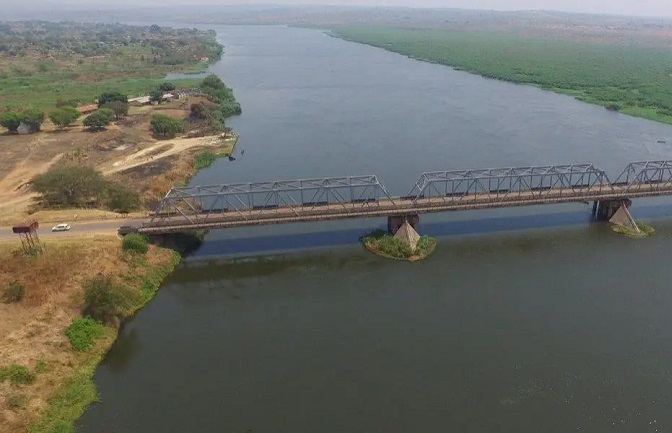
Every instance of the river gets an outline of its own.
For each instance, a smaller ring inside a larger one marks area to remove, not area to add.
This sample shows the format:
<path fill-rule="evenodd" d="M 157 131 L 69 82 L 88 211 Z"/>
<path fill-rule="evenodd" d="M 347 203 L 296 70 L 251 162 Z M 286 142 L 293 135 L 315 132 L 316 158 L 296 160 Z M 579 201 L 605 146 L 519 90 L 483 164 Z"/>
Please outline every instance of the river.
<path fill-rule="evenodd" d="M 665 269 L 672 228 L 670 199 L 635 200 L 634 216 L 651 220 L 658 231 L 652 238 L 637 240 L 616 236 L 606 224 L 590 223 L 585 205 L 565 205 L 423 216 L 419 232 L 440 236 L 437 251 L 426 261 L 412 265 L 383 260 L 365 253 L 356 240 L 365 230 L 385 225 L 385 220 L 360 220 L 214 231 L 202 246 L 166 283 L 155 300 L 127 325 L 95 376 L 103 401 L 89 408 L 77 426 L 82 433 L 214 432 L 522 432 L 662 432 L 672 430 L 672 292 Z M 192 183 L 219 183 L 365 174 L 376 174 L 394 195 L 405 195 L 422 172 L 433 170 L 594 162 L 615 178 L 628 161 L 672 158 L 672 127 L 622 115 L 531 87 L 495 81 L 336 39 L 316 30 L 275 27 L 216 27 L 227 54 L 213 69 L 235 92 L 245 112 L 228 123 L 241 136 L 233 162 L 224 160 L 199 173 Z"/>

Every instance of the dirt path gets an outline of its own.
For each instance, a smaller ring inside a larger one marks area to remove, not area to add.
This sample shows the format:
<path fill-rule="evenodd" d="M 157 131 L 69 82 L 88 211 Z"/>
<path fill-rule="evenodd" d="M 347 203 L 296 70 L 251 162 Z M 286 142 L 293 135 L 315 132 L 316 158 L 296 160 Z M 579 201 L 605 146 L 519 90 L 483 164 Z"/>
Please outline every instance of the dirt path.
<path fill-rule="evenodd" d="M 30 155 L 20 163 L 6 176 L 0 182 L 0 210 L 7 211 L 7 209 L 19 208 L 25 208 L 32 200 L 36 195 L 30 192 L 29 182 L 34 176 L 45 172 L 63 157 L 63 154 L 58 154 L 49 161 L 39 164 L 32 163 Z"/>
<path fill-rule="evenodd" d="M 154 145 L 134 153 L 118 161 L 108 164 L 101 168 L 102 173 L 106 176 L 149 163 L 156 160 L 180 153 L 186 150 L 197 147 L 211 147 L 220 146 L 227 142 L 235 140 L 235 137 L 224 139 L 219 136 L 209 137 L 185 138 L 166 141 L 157 143 Z"/>

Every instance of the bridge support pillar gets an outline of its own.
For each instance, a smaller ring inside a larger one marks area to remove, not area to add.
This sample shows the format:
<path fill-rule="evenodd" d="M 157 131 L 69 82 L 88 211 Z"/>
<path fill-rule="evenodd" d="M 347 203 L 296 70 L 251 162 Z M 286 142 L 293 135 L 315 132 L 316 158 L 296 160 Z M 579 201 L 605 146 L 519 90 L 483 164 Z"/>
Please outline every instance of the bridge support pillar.
<path fill-rule="evenodd" d="M 409 215 L 392 216 L 388 217 L 388 232 L 393 235 L 396 234 L 399 229 L 404 223 L 406 220 L 416 231 L 420 222 L 420 218 L 418 214 L 413 214 Z"/>
<path fill-rule="evenodd" d="M 595 202 L 593 208 L 593 215 L 596 220 L 601 221 L 606 221 L 610 220 L 619 209 L 624 205 L 628 210 L 631 206 L 633 202 L 629 199 L 618 199 L 614 200 L 607 200 L 603 201 Z"/>

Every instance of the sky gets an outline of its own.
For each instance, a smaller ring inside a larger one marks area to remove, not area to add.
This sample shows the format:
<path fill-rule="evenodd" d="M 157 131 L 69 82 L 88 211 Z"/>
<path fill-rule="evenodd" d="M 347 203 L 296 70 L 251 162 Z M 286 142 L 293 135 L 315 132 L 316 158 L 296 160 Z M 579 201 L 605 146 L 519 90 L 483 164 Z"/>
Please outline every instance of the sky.
<path fill-rule="evenodd" d="M 263 4 L 282 4 L 286 5 L 297 4 L 341 5 L 427 7 L 508 10 L 551 10 L 606 14 L 645 16 L 659 16 L 672 17 L 672 0 L 347 0 L 343 1 L 335 0 L 113 0 L 65 0 L 64 3 L 80 4 L 88 9 L 93 8 L 97 4 L 132 4 L 138 6 L 168 4 L 235 4 L 240 5 Z M 25 6 L 29 3 L 37 3 L 43 0 L 21 0 L 21 5 Z M 0 0 L 1 3 L 10 2 L 19 0 Z"/>

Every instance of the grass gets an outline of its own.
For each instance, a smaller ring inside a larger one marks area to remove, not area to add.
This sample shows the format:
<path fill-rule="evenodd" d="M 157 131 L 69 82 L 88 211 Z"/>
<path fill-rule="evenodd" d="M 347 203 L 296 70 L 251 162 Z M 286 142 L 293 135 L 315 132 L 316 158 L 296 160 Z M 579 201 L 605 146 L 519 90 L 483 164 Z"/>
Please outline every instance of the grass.
<path fill-rule="evenodd" d="M 640 231 L 639 233 L 632 230 L 626 227 L 618 225 L 612 225 L 612 230 L 617 233 L 625 235 L 630 237 L 634 237 L 638 238 L 650 236 L 655 233 L 655 229 L 651 226 L 647 224 L 639 222 L 635 222 Z"/>
<path fill-rule="evenodd" d="M 414 261 L 426 258 L 433 252 L 437 244 L 435 239 L 427 236 L 422 236 L 414 250 L 407 244 L 382 230 L 376 230 L 364 236 L 360 239 L 369 250 L 383 257 L 401 260 L 409 260 Z"/>
<path fill-rule="evenodd" d="M 180 261 L 180 256 L 173 251 L 151 246 L 147 256 L 129 255 L 122 250 L 121 241 L 115 236 L 98 236 L 89 238 L 66 238 L 62 240 L 45 242 L 45 254 L 38 257 L 28 257 L 13 254 L 17 247 L 16 243 L 0 244 L 0 286 L 18 277 L 26 287 L 26 298 L 22 305 L 0 304 L 0 374 L 0 401 L 5 400 L 16 391 L 11 383 L 28 383 L 37 378 L 33 385 L 21 385 L 20 393 L 26 397 L 25 405 L 11 409 L 14 413 L 12 417 L 0 417 L 0 430 L 4 433 L 50 433 L 73 432 L 73 422 L 84 412 L 86 406 L 98 398 L 91 378 L 96 367 L 115 340 L 117 332 L 115 327 L 83 326 L 89 320 L 80 318 L 79 312 L 83 310 L 82 282 L 96 277 L 99 272 L 114 277 L 117 284 L 133 292 L 132 302 L 125 306 L 123 317 L 129 317 L 145 305 L 157 292 L 163 281 Z M 84 352 L 75 350 L 69 342 L 86 341 L 92 334 L 95 341 L 84 344 L 90 349 Z M 11 365 L 13 359 L 21 359 L 27 367 Z"/>
<path fill-rule="evenodd" d="M 406 30 L 386 28 L 342 27 L 333 30 L 333 35 L 352 41 L 371 45 L 421 60 L 442 64 L 490 78 L 531 85 L 572 96 L 582 101 L 613 108 L 626 114 L 672 124 L 672 49 L 668 48 L 535 38 L 518 35 L 482 32 L 454 32 L 435 30 Z"/>
<path fill-rule="evenodd" d="M 10 383 L 14 385 L 27 385 L 32 384 L 35 380 L 35 375 L 26 367 L 21 365 L 13 364 L 9 366 L 4 368 L 0 368 L 0 382 L 3 382 L 8 379 Z"/>
<path fill-rule="evenodd" d="M 210 150 L 206 149 L 197 154 L 194 158 L 194 165 L 195 173 L 203 169 L 210 167 L 217 159 L 230 156 L 228 153 L 217 153 Z"/>
<path fill-rule="evenodd" d="M 74 350 L 82 352 L 91 350 L 95 345 L 96 340 L 102 338 L 105 334 L 104 326 L 91 318 L 76 318 L 66 330 L 66 334 Z"/>

